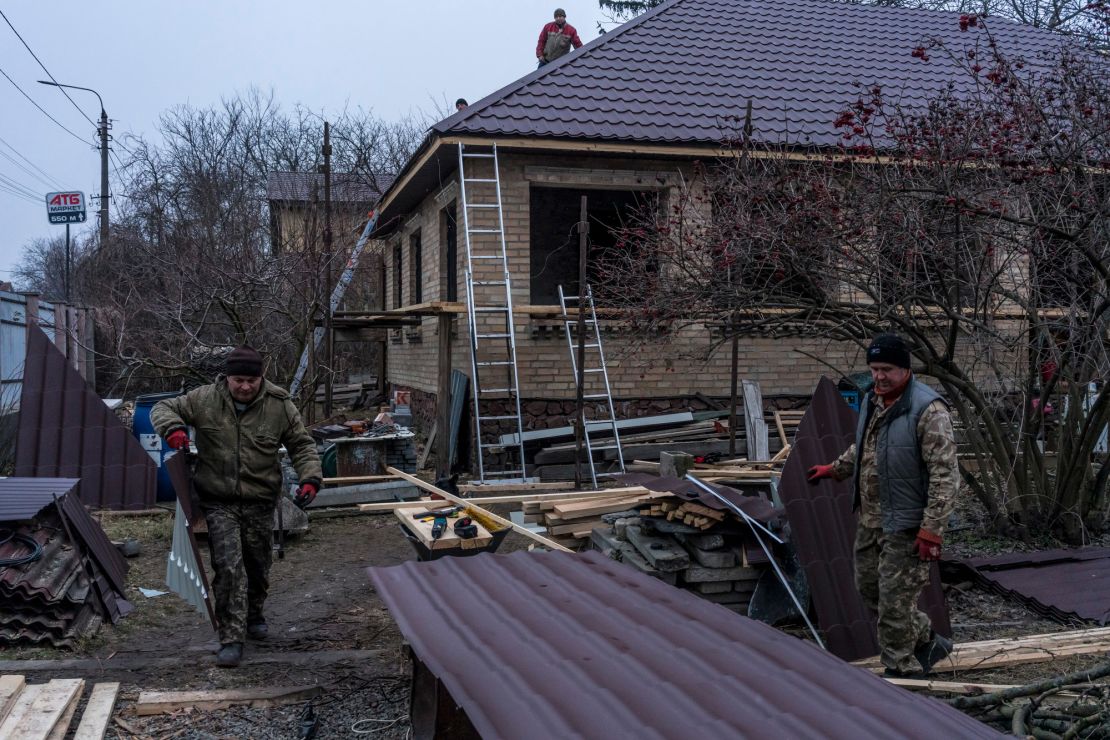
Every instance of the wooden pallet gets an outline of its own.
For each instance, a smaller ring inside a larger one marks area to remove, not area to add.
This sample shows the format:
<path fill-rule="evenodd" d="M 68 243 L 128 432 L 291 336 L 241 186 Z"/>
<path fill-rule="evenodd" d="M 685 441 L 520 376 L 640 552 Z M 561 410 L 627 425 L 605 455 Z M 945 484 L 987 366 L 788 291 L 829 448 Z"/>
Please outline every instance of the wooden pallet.
<path fill-rule="evenodd" d="M 0 679 L 0 738 L 19 738 L 23 740 L 60 740 L 67 736 L 85 687 L 84 679 L 56 679 L 43 684 L 27 684 L 24 675 L 2 675 Z M 73 736 L 74 740 L 101 740 L 105 735 L 119 690 L 119 683 L 105 682 L 94 685 L 79 724 Z"/>

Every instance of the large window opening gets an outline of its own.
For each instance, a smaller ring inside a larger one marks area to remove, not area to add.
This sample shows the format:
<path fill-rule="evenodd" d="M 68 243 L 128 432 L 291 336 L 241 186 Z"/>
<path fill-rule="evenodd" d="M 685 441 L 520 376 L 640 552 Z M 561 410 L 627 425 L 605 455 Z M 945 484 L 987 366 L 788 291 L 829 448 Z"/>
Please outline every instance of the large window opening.
<path fill-rule="evenodd" d="M 587 261 L 587 279 L 592 285 L 605 278 L 607 264 L 616 250 L 618 231 L 635 221 L 635 214 L 648 207 L 657 207 L 659 193 L 652 191 L 582 189 L 532 186 L 530 192 L 530 300 L 533 305 L 552 305 L 558 303 L 558 286 L 562 285 L 569 295 L 578 295 L 579 239 L 577 225 L 580 218 L 581 196 L 587 196 L 587 219 L 590 225 Z"/>

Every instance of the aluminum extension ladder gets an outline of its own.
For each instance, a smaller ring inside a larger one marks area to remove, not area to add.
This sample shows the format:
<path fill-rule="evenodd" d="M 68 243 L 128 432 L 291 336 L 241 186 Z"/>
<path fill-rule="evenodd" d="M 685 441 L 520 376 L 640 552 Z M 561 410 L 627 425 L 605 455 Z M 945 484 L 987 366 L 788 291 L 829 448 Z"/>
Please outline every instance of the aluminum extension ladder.
<path fill-rule="evenodd" d="M 625 467 L 610 386 L 591 286 L 587 283 L 584 287 L 584 296 L 566 296 L 562 285 L 558 286 L 558 290 L 564 326 L 576 388 L 579 381 L 577 362 L 577 343 L 574 336 L 578 321 L 577 316 L 580 300 L 585 310 L 586 341 L 582 375 L 583 381 L 582 397 L 584 402 L 604 400 L 603 408 L 608 410 L 608 418 L 590 417 L 584 413 L 583 435 L 592 485 L 596 489 L 598 485 L 594 456 L 594 451 L 615 449 L 620 474 L 625 473 Z M 591 439 L 591 430 L 595 433 L 605 430 L 612 435 L 612 443 L 595 446 Z"/>
<path fill-rule="evenodd" d="M 525 479 L 524 450 L 511 285 L 506 249 L 497 146 L 483 147 L 478 151 L 468 150 L 461 141 L 458 145 L 459 180 L 467 261 L 465 276 L 471 352 L 471 377 L 479 476 L 480 481 L 505 482 Z M 505 445 L 494 440 L 506 421 L 510 423 L 516 444 Z M 483 402 L 499 398 L 506 400 L 499 414 L 482 415 Z"/>

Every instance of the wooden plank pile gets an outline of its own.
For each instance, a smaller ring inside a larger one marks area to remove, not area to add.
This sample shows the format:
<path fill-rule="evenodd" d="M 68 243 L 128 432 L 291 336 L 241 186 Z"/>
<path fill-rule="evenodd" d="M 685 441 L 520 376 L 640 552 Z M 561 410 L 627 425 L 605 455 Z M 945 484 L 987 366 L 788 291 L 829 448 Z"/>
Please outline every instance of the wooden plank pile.
<path fill-rule="evenodd" d="M 114 708 L 120 684 L 113 682 L 98 683 L 93 686 L 78 725 L 70 736 L 70 729 L 76 717 L 77 709 L 85 689 L 85 681 L 81 679 L 56 679 L 43 684 L 27 684 L 24 675 L 2 675 L 0 679 L 0 738 L 19 738 L 23 740 L 61 740 L 68 736 L 78 740 L 99 740 L 104 737 Z"/>
<path fill-rule="evenodd" d="M 625 488 L 606 489 L 602 498 L 598 492 L 582 492 L 581 496 L 570 496 L 564 499 L 556 500 L 525 502 L 521 504 L 525 523 L 541 525 L 546 528 L 549 538 L 571 549 L 579 549 L 587 544 L 593 529 L 604 524 L 602 516 L 616 512 L 624 512 L 637 509 L 642 506 L 649 506 L 658 499 L 667 498 L 670 494 L 659 494 L 638 486 Z"/>

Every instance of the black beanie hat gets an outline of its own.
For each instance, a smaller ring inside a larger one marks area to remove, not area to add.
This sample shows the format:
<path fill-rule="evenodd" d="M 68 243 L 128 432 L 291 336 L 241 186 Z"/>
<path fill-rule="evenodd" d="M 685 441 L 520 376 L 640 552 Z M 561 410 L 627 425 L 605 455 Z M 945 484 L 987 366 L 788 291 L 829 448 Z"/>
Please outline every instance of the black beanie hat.
<path fill-rule="evenodd" d="M 891 333 L 886 333 L 875 336 L 867 351 L 867 363 L 885 363 L 908 369 L 911 367 L 911 355 L 907 344 L 899 335 Z"/>
<path fill-rule="evenodd" d="M 233 349 L 227 356 L 225 366 L 225 374 L 229 376 L 243 376 L 258 377 L 262 375 L 263 359 L 257 351 L 247 345 Z"/>

